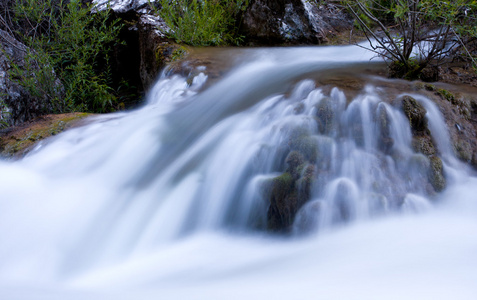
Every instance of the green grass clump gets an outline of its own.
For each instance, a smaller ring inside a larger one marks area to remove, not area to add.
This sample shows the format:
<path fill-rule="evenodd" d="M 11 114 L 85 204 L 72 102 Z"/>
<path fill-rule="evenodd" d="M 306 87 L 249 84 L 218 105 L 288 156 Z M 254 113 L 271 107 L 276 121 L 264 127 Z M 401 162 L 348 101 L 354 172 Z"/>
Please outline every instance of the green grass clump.
<path fill-rule="evenodd" d="M 236 22 L 237 18 L 245 9 L 248 5 L 248 0 L 178 0 L 174 1 L 166 0 L 160 0 L 161 9 L 156 11 L 171 29 L 170 36 L 180 43 L 196 46 L 212 46 L 234 44 L 238 44 L 242 41 L 242 37 L 238 35 L 238 30 Z"/>
<path fill-rule="evenodd" d="M 110 21 L 108 10 L 92 13 L 92 4 L 84 4 L 82 0 L 14 0 L 8 13 L 12 16 L 9 20 L 9 26 L 15 30 L 15 36 L 32 49 L 26 52 L 24 66 L 14 65 L 9 77 L 26 88 L 32 96 L 43 100 L 46 105 L 45 110 L 59 113 L 76 111 L 105 112 L 114 110 L 116 98 L 115 92 L 111 85 L 111 73 L 109 67 L 109 60 L 113 46 L 119 43 L 118 36 L 121 27 L 118 20 Z M 61 84 L 56 83 L 56 77 L 60 80 Z"/>

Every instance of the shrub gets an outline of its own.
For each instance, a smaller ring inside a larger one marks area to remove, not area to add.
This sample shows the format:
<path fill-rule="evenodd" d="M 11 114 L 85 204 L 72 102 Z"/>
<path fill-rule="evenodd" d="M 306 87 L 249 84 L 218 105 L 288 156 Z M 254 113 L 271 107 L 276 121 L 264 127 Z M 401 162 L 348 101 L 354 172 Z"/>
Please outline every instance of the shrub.
<path fill-rule="evenodd" d="M 83 5 L 81 0 L 16 0 L 13 5 L 12 10 L 14 17 L 12 21 L 13 27 L 18 29 L 17 34 L 26 44 L 35 50 L 28 54 L 27 68 L 19 75 L 21 71 L 18 67 L 12 77 L 17 79 L 21 85 L 27 88 L 33 95 L 38 94 L 49 96 L 55 112 L 79 111 L 105 112 L 113 109 L 113 103 L 116 99 L 110 86 L 109 55 L 113 45 L 118 42 L 117 37 L 121 28 L 118 24 L 119 20 L 108 22 L 109 11 L 102 11 L 91 14 L 91 5 Z M 53 68 L 65 88 L 64 99 L 55 99 L 54 94 L 48 92 L 52 85 L 42 74 L 51 74 Z M 40 71 L 31 74 L 28 66 L 35 64 L 40 67 Z"/>
<path fill-rule="evenodd" d="M 395 62 L 394 66 L 401 65 L 403 70 L 399 73 L 408 78 L 414 78 L 428 65 L 438 65 L 451 55 L 464 51 L 468 58 L 472 60 L 475 67 L 475 60 L 467 48 L 468 43 L 477 38 L 477 30 L 475 26 L 477 18 L 477 1 L 471 0 L 438 1 L 428 0 L 413 0 L 359 1 L 345 1 L 351 12 L 370 41 L 370 49 L 390 61 Z M 395 26 L 391 28 L 385 25 L 389 20 L 389 15 L 393 16 Z M 380 28 L 380 34 L 375 31 L 375 27 Z"/>
<path fill-rule="evenodd" d="M 196 46 L 204 46 L 234 44 L 239 44 L 243 38 L 237 34 L 236 18 L 248 5 L 248 0 L 177 0 L 173 1 L 169 0 L 159 0 L 161 8 L 157 12 L 171 29 L 170 36 L 176 40 L 176 41 Z"/>

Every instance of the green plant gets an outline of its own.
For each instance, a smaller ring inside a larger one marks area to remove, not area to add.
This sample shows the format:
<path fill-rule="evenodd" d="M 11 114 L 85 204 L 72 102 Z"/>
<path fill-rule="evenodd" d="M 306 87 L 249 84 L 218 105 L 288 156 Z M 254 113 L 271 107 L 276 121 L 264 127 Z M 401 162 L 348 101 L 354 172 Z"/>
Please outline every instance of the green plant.
<path fill-rule="evenodd" d="M 160 0 L 161 9 L 157 12 L 171 29 L 170 36 L 179 42 L 196 46 L 204 46 L 234 44 L 238 44 L 242 41 L 242 37 L 237 34 L 236 18 L 248 5 L 248 0 L 178 0 L 174 1 L 168 0 Z"/>
<path fill-rule="evenodd" d="M 55 112 L 80 111 L 104 112 L 113 110 L 113 104 L 116 99 L 114 91 L 110 86 L 109 54 L 114 44 L 119 42 L 117 38 L 120 30 L 119 20 L 109 21 L 109 11 L 102 11 L 91 13 L 91 5 L 84 5 L 81 0 L 16 0 L 13 9 L 15 24 L 22 30 L 17 33 L 26 44 L 35 50 L 28 53 L 27 67 L 22 74 L 18 74 L 20 68 L 15 68 L 14 78 L 18 78 L 19 83 L 26 88 L 34 95 L 48 96 Z M 42 74 L 52 74 L 53 68 L 64 87 L 64 98 L 60 101 L 54 98 L 54 93 L 49 93 L 48 87 L 55 86 L 45 79 L 50 78 Z M 30 70 L 30 66 L 36 66 L 39 70 Z"/>
<path fill-rule="evenodd" d="M 62 85 L 57 81 L 55 72 L 52 65 L 50 57 L 41 49 L 34 51 L 26 49 L 22 65 L 22 67 L 14 63 L 10 63 L 12 67 L 9 71 L 9 78 L 20 85 L 27 90 L 32 97 L 39 100 L 44 104 L 41 108 L 45 113 L 51 110 L 56 113 L 64 111 L 65 105 L 62 98 L 61 100 L 62 89 Z"/>
<path fill-rule="evenodd" d="M 475 26 L 477 18 L 477 1 L 471 0 L 438 1 L 428 0 L 415 0 L 359 1 L 345 1 L 350 11 L 355 17 L 363 31 L 370 41 L 369 49 L 392 62 L 398 62 L 402 69 L 399 73 L 404 77 L 414 78 L 427 66 L 432 65 L 436 66 L 440 64 L 450 55 L 454 55 L 460 51 L 465 51 L 467 56 L 472 60 L 475 66 L 475 61 L 467 47 L 469 41 L 477 39 L 477 30 Z M 393 17 L 394 27 L 386 26 L 389 20 L 385 15 Z M 375 30 L 376 26 L 380 31 Z"/>
<path fill-rule="evenodd" d="M 3 93 L 0 93 L 0 129 L 5 128 L 3 127 L 8 127 L 9 123 L 8 125 L 7 119 L 10 114 L 9 110 L 8 112 L 8 107 L 4 101 L 4 96 L 7 96 Z"/>

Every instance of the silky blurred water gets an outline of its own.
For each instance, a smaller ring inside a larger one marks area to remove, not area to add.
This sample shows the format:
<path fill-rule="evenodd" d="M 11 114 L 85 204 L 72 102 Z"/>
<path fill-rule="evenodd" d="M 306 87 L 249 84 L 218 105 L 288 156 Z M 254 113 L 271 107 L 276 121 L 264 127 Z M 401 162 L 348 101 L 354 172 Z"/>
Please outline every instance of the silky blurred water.
<path fill-rule="evenodd" d="M 0 299 L 261 299 L 267 297 L 279 299 L 475 299 L 477 295 L 477 184 L 473 172 L 454 158 L 443 118 L 434 103 L 424 97 L 403 91 L 397 98 L 410 94 L 426 108 L 430 131 L 442 158 L 448 187 L 441 194 L 432 194 L 426 186 L 428 159 L 412 150 L 410 127 L 400 108 L 383 100 L 383 92 L 370 83 L 350 99 L 341 88 L 320 87 L 314 79 L 345 70 L 362 70 L 372 65 L 372 54 L 358 47 L 342 47 L 255 49 L 245 50 L 226 76 L 206 87 L 207 75 L 200 73 L 191 81 L 179 76 L 162 76 L 149 93 L 145 106 L 134 111 L 94 117 L 84 126 L 72 129 L 41 144 L 24 159 L 14 162 L 0 161 Z M 299 211 L 289 235 L 276 235 L 266 232 L 268 199 L 262 188 L 265 183 L 285 171 L 286 146 L 296 133 L 315 147 L 311 159 L 318 169 L 309 200 Z M 383 135 L 393 139 L 392 145 L 383 146 Z"/>

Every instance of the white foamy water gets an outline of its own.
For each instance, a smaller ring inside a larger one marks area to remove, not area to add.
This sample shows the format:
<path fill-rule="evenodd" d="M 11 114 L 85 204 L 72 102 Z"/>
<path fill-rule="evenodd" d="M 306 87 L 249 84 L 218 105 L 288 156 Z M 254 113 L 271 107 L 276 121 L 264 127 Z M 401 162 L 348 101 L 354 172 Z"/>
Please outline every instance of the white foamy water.
<path fill-rule="evenodd" d="M 180 76 L 162 77 L 150 92 L 145 107 L 134 111 L 93 117 L 88 125 L 70 130 L 40 145 L 28 157 L 16 162 L 0 161 L 0 299 L 261 299 L 270 297 L 280 299 L 477 299 L 477 180 L 469 169 L 454 158 L 440 111 L 427 98 L 413 95 L 428 111 L 429 127 L 443 160 L 448 186 L 441 194 L 430 194 L 427 179 L 428 158 L 411 150 L 411 129 L 400 109 L 382 101 L 380 92 L 369 84 L 355 99 L 349 99 L 336 87 L 327 92 L 306 77 L 328 76 L 335 71 L 368 64 L 372 55 L 356 47 L 250 49 L 247 60 L 242 61 L 221 80 L 204 90 L 205 74 L 198 75 L 191 86 Z M 287 236 L 267 233 L 267 214 L 270 197 L 262 186 L 286 170 L 285 159 L 291 150 L 301 151 L 315 171 L 309 201 L 300 209 Z"/>

